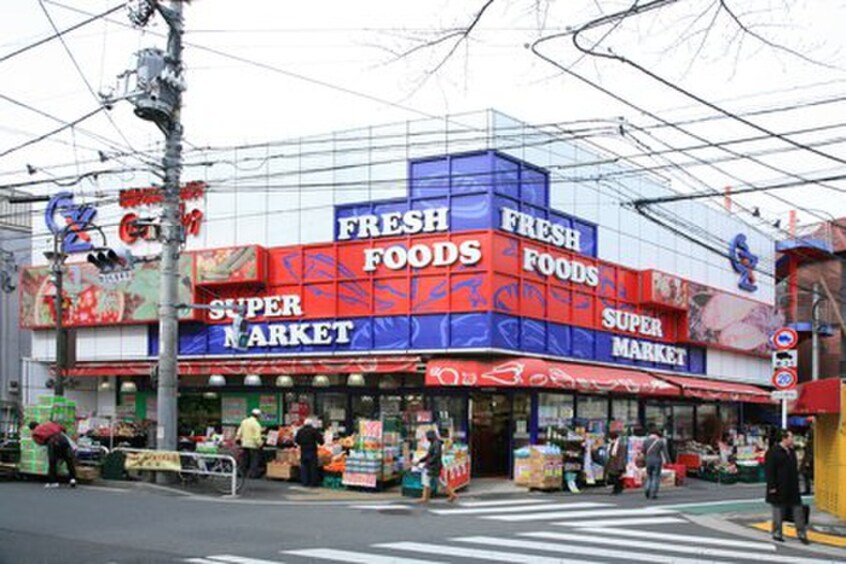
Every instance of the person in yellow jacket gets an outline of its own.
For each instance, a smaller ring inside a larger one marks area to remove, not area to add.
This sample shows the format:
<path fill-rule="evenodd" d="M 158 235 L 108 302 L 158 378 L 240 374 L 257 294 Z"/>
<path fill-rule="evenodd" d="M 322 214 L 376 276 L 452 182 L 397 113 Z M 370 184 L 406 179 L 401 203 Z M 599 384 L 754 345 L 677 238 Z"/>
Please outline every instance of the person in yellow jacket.
<path fill-rule="evenodd" d="M 250 415 L 241 422 L 236 434 L 236 442 L 241 445 L 243 452 L 241 459 L 241 470 L 247 478 L 256 478 L 258 474 L 262 446 L 263 442 L 262 437 L 262 427 L 259 421 L 261 414 L 260 409 L 253 409 Z"/>

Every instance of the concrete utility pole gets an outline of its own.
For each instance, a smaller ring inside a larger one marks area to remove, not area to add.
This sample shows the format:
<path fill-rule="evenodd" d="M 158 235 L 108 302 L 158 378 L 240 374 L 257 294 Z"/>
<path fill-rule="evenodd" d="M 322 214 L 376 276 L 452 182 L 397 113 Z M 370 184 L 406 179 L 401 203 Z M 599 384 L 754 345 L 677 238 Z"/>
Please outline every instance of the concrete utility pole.
<path fill-rule="evenodd" d="M 55 362 L 54 396 L 64 396 L 64 377 L 67 364 L 67 334 L 63 324 L 64 307 L 63 290 L 63 264 L 66 257 L 63 251 L 65 228 L 58 233 L 54 234 L 52 255 L 48 257 L 51 262 L 51 273 L 55 290 L 54 306 L 55 314 L 55 337 L 56 341 Z"/>
<path fill-rule="evenodd" d="M 819 312 L 819 307 L 825 299 L 821 295 L 820 283 L 816 282 L 813 286 L 812 307 L 812 314 L 811 318 L 812 328 L 812 371 L 811 378 L 813 382 L 819 379 L 820 349 L 820 340 L 819 333 L 820 329 Z"/>
<path fill-rule="evenodd" d="M 163 162 L 165 173 L 162 224 L 162 248 L 160 272 L 159 337 L 159 353 L 157 395 L 157 449 L 175 451 L 177 447 L 178 321 L 177 299 L 180 247 L 182 243 L 182 233 L 179 215 L 180 182 L 182 163 L 182 146 L 183 128 L 181 122 L 182 88 L 176 88 L 170 119 L 165 122 L 166 150 Z M 159 7 L 169 26 L 168 46 L 165 58 L 166 64 L 165 69 L 171 68 L 181 80 L 182 73 L 182 37 L 183 33 L 182 2 L 178 0 L 171 3 L 170 10 Z"/>

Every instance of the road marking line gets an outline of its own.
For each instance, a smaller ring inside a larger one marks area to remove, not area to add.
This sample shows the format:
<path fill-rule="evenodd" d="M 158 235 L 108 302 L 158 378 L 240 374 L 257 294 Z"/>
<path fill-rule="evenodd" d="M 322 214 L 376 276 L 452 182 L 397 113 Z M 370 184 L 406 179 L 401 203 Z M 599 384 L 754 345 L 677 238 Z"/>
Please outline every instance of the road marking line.
<path fill-rule="evenodd" d="M 217 562 L 213 561 L 202 558 L 190 558 L 188 559 L 183 559 L 182 562 L 184 562 L 194 564 L 220 564 Z"/>
<path fill-rule="evenodd" d="M 284 564 L 284 563 L 276 560 L 270 561 L 272 560 L 257 559 L 232 555 L 214 555 L 206 557 L 212 560 L 217 564 L 220 562 L 224 562 L 234 564 Z"/>
<path fill-rule="evenodd" d="M 382 505 L 351 505 L 348 507 L 352 509 L 369 510 L 380 510 L 403 509 L 411 509 L 414 507 L 410 505 L 387 504 Z"/>
<path fill-rule="evenodd" d="M 555 500 L 549 499 L 525 499 L 517 500 L 513 499 L 511 500 L 487 501 L 475 501 L 459 502 L 459 507 L 466 507 L 470 508 L 475 507 L 486 507 L 505 506 L 529 504 L 539 504 L 550 503 Z"/>
<path fill-rule="evenodd" d="M 491 562 L 502 562 L 536 564 L 595 564 L 595 561 L 587 561 L 572 559 L 549 558 L 535 555 L 476 549 L 452 546 L 411 542 L 397 542 L 374 545 L 380 548 L 396 550 L 418 552 L 466 558 L 473 558 Z"/>
<path fill-rule="evenodd" d="M 691 546 L 682 546 L 661 542 L 639 541 L 628 539 L 624 543 L 627 548 L 653 549 L 662 552 L 674 552 L 694 555 L 748 560 L 751 555 L 747 552 L 726 549 Z M 535 538 L 593 544 L 607 544 L 618 545 L 622 540 L 618 538 L 602 537 L 594 537 L 585 535 L 538 532 L 530 532 L 528 533 L 519 533 L 519 536 Z M 798 561 L 796 556 L 785 556 L 773 554 L 767 554 L 765 558 L 768 563 L 782 562 L 788 564 L 794 564 Z M 801 559 L 802 564 L 830 564 L 828 560 Z"/>
<path fill-rule="evenodd" d="M 846 537 L 831 535 L 815 531 L 809 528 L 807 532 L 808 538 L 812 542 L 839 547 L 846 547 Z M 783 535 L 790 538 L 797 538 L 797 533 L 794 525 L 787 523 L 783 523 Z M 770 533 L 772 529 L 772 521 L 766 521 L 759 523 L 751 524 L 750 526 L 757 529 Z"/>
<path fill-rule="evenodd" d="M 635 553 L 628 550 L 619 550 L 569 544 L 565 544 L 479 536 L 450 539 L 454 541 L 497 546 L 502 547 L 551 552 L 566 554 L 577 554 L 602 558 L 620 559 L 629 561 L 646 562 L 665 564 L 703 564 L 702 559 L 689 559 L 676 556 L 665 556 L 658 554 Z M 564 562 L 572 562 L 568 557 Z"/>
<path fill-rule="evenodd" d="M 678 517 L 647 517 L 645 518 L 617 519 L 603 519 L 587 521 L 567 522 L 560 522 L 552 523 L 552 525 L 563 526 L 577 528 L 606 527 L 615 527 L 623 525 L 628 525 L 632 526 L 639 525 L 646 525 L 669 524 L 686 523 L 686 520 Z"/>
<path fill-rule="evenodd" d="M 472 508 L 444 509 L 430 510 L 430 513 L 441 515 L 474 515 L 510 513 L 549 511 L 559 509 L 584 509 L 604 507 L 613 507 L 613 504 L 590 502 L 572 502 L 568 503 L 555 503 L 540 505 L 534 505 L 510 507 L 486 507 Z"/>
<path fill-rule="evenodd" d="M 444 564 L 440 561 L 422 560 L 379 555 L 370 553 L 355 552 L 332 549 L 303 549 L 305 550 L 286 551 L 282 553 L 312 558 L 330 560 L 341 562 L 369 564 Z"/>
<path fill-rule="evenodd" d="M 570 519 L 589 519 L 595 517 L 635 517 L 674 514 L 677 512 L 671 510 L 656 508 L 644 508 L 642 509 L 606 509 L 582 511 L 566 511 L 543 513 L 535 513 L 520 515 L 486 516 L 481 518 L 486 519 L 506 521 L 522 521 L 545 520 Z"/>
<path fill-rule="evenodd" d="M 729 547 L 744 548 L 755 550 L 772 551 L 776 551 L 776 547 L 769 543 L 727 539 L 708 537 L 696 535 L 690 535 L 666 533 L 626 529 L 616 529 L 598 527 L 594 528 L 587 528 L 583 531 L 595 534 L 603 534 L 637 538 L 652 539 L 687 542 L 695 544 L 709 544 Z"/>

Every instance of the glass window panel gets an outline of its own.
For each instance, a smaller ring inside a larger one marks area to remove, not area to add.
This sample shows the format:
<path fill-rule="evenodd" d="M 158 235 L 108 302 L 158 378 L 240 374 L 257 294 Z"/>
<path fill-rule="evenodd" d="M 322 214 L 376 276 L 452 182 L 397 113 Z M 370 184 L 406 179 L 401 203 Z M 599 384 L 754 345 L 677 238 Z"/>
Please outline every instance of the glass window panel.
<path fill-rule="evenodd" d="M 625 427 L 630 428 L 638 427 L 638 400 L 629 398 L 614 398 L 612 401 L 612 420 L 621 422 Z"/>
<path fill-rule="evenodd" d="M 574 414 L 574 399 L 572 395 L 564 394 L 540 393 L 538 396 L 538 422 L 539 430 L 538 439 L 545 439 L 546 435 L 546 429 L 549 427 L 562 427 L 568 425 Z"/>
<path fill-rule="evenodd" d="M 453 433 L 453 438 L 458 442 L 466 442 L 466 423 L 467 415 L 465 398 L 461 396 L 434 396 L 431 403 L 434 417 L 440 429 L 451 429 Z"/>

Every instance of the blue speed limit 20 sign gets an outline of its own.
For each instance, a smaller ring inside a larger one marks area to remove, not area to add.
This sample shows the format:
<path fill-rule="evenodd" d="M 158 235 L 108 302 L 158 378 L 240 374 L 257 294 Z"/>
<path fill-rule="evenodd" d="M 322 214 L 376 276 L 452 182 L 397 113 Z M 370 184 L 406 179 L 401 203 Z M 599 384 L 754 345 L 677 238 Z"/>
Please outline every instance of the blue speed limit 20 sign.
<path fill-rule="evenodd" d="M 798 343 L 798 335 L 796 331 L 788 327 L 782 327 L 774 332 L 772 339 L 774 347 L 778 350 L 789 350 L 795 348 Z"/>
<path fill-rule="evenodd" d="M 781 390 L 790 389 L 796 386 L 797 380 L 797 375 L 795 370 L 791 369 L 779 369 L 774 371 L 772 379 L 772 383 L 776 389 Z"/>

